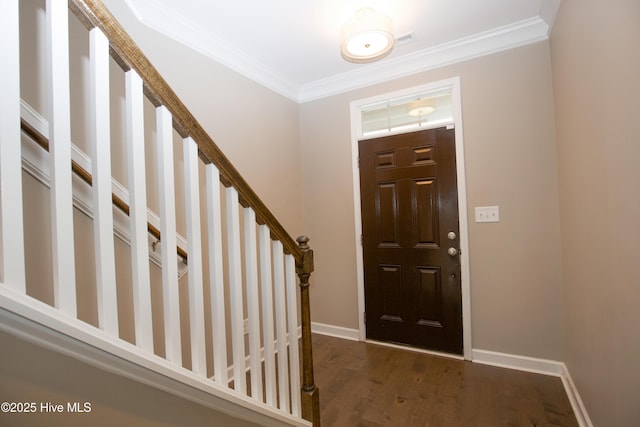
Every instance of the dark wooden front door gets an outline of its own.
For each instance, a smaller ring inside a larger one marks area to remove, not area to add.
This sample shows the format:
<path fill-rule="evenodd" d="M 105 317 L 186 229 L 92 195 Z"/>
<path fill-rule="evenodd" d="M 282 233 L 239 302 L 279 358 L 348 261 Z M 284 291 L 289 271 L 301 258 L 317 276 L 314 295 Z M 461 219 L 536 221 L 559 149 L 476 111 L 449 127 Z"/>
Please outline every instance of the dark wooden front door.
<path fill-rule="evenodd" d="M 440 128 L 359 141 L 361 200 L 363 232 L 366 326 L 367 338 L 410 345 L 450 353 L 462 354 L 462 321 L 457 188 L 454 129 Z"/>

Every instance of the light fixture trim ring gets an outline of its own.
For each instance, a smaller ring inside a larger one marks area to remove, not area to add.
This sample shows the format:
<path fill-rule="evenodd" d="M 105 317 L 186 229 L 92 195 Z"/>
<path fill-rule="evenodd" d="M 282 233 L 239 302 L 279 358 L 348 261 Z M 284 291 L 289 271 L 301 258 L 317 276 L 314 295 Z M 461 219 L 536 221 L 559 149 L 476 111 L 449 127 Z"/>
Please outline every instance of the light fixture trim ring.
<path fill-rule="evenodd" d="M 341 34 L 341 53 L 343 58 L 349 62 L 360 63 L 372 62 L 388 55 L 392 50 L 395 43 L 395 39 L 392 33 L 392 23 L 390 18 L 385 15 L 378 13 L 370 8 L 364 8 L 357 11 L 355 16 L 342 27 Z"/>

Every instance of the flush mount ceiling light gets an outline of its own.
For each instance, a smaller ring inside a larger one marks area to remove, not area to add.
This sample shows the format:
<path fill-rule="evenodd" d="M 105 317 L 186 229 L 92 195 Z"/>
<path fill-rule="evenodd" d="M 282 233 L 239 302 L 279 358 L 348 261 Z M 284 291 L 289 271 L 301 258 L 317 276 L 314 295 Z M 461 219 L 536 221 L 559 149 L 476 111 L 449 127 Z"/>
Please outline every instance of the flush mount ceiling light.
<path fill-rule="evenodd" d="M 392 32 L 392 22 L 390 18 L 377 12 L 371 8 L 363 8 L 358 10 L 353 18 L 343 25 L 341 32 L 341 53 L 343 58 L 349 62 L 358 63 L 363 63 L 372 62 L 382 58 L 389 54 L 393 48 L 395 42 Z"/>

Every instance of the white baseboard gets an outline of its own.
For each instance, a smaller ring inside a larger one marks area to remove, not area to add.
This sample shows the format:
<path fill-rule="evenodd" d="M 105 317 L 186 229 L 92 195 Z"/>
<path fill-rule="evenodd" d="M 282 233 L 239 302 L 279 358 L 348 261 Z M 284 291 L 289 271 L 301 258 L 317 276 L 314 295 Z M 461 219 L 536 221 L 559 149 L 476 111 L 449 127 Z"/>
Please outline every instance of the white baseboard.
<path fill-rule="evenodd" d="M 494 366 L 559 377 L 561 380 L 577 420 L 580 427 L 593 427 L 585 407 L 581 399 L 565 363 L 551 360 L 482 350 L 474 349 L 472 351 L 473 362 Z"/>
<path fill-rule="evenodd" d="M 354 341 L 360 341 L 360 337 L 359 330 L 325 324 L 316 322 L 312 322 L 311 327 L 312 333 L 334 337 Z"/>
<path fill-rule="evenodd" d="M 534 358 L 530 357 L 496 352 L 484 350 L 472 349 L 472 358 L 473 362 L 494 366 L 507 368 L 536 373 L 561 377 L 565 369 L 562 362 L 545 359 Z"/>
<path fill-rule="evenodd" d="M 587 411 L 570 374 L 568 369 L 563 362 L 564 374 L 561 379 L 562 379 L 563 384 L 580 427 L 594 427 L 590 419 Z"/>

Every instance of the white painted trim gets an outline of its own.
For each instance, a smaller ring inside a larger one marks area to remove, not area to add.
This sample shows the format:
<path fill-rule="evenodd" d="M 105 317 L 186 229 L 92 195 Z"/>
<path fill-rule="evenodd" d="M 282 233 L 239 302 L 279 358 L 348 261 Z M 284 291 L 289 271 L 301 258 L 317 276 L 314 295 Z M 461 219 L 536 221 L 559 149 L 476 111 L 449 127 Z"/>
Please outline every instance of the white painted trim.
<path fill-rule="evenodd" d="M 264 362 L 265 396 L 267 404 L 276 405 L 277 397 L 275 358 L 275 337 L 273 303 L 273 293 L 271 243 L 270 232 L 268 225 L 262 224 L 259 229 L 260 278 L 262 298 L 262 311 L 263 341 L 268 348 L 266 353 Z"/>
<path fill-rule="evenodd" d="M 129 232 L 131 236 L 131 264 L 134 313 L 134 321 L 136 344 L 149 352 L 153 351 L 153 335 L 150 270 L 148 261 L 149 257 L 149 237 L 147 229 L 147 209 L 144 135 L 143 84 L 141 79 L 135 70 L 129 70 L 125 75 L 125 105 L 125 125 L 126 133 L 128 181 L 130 192 L 130 207 Z"/>
<path fill-rule="evenodd" d="M 48 188 L 50 187 L 50 168 L 48 162 L 48 153 L 28 138 L 24 138 L 22 148 L 22 167 L 30 175 Z M 90 187 L 73 175 L 73 206 L 89 218 L 93 220 L 93 205 Z M 43 135 L 48 135 L 48 121 L 23 100 L 21 100 L 21 118 Z M 115 236 L 127 245 L 131 245 L 129 221 L 125 215 L 116 211 L 113 219 Z M 91 159 L 87 154 L 72 143 L 72 160 L 87 171 L 92 171 L 92 164 Z M 162 266 L 161 256 L 162 252 L 162 245 L 157 245 L 154 250 L 153 245 L 155 239 L 147 233 L 150 259 L 158 268 Z M 126 203 L 130 205 L 128 189 L 116 180 L 112 178 L 112 192 Z M 160 229 L 160 218 L 158 214 L 147 208 L 147 221 L 157 228 Z M 178 277 L 181 278 L 187 271 L 187 265 L 176 255 L 178 266 Z M 178 233 L 176 233 L 177 246 L 186 251 L 187 243 L 185 237 Z"/>
<path fill-rule="evenodd" d="M 564 370 L 564 374 L 561 379 L 577 420 L 580 427 L 593 427 L 593 423 L 592 423 L 585 406 L 581 398 L 569 371 L 565 364 L 563 362 Z"/>
<path fill-rule="evenodd" d="M 548 39 L 548 25 L 539 17 L 535 17 L 450 42 L 435 46 L 421 51 L 371 64 L 364 67 L 336 75 L 301 86 L 298 92 L 298 102 L 302 103 L 334 95 L 441 67 Z"/>
<path fill-rule="evenodd" d="M 90 87 L 89 126 L 92 158 L 100 160 L 92 162 L 92 183 L 94 254 L 96 273 L 96 290 L 99 327 L 115 337 L 119 337 L 119 329 L 117 299 L 115 249 L 113 227 L 112 179 L 111 166 L 111 137 L 109 69 L 109 41 L 97 26 L 89 32 L 90 46 L 89 60 L 90 64 Z"/>
<path fill-rule="evenodd" d="M 459 245 L 461 265 L 461 280 L 463 328 L 463 351 L 465 359 L 470 360 L 472 347 L 471 291 L 470 256 L 467 197 L 466 178 L 466 164 L 464 150 L 464 143 L 462 109 L 462 100 L 460 77 L 455 77 L 452 88 L 452 109 L 455 126 L 456 165 L 458 192 L 459 226 Z"/>
<path fill-rule="evenodd" d="M 172 394 L 206 407 L 265 426 L 280 426 L 284 424 L 305 427 L 310 427 L 311 423 L 294 417 L 218 384 L 191 371 L 145 351 L 123 340 L 115 340 L 103 331 L 77 319 L 68 316 L 56 309 L 31 297 L 17 293 L 4 284 L 0 282 L 0 329 L 21 339 L 115 374 Z"/>
<path fill-rule="evenodd" d="M 219 171 L 215 165 L 211 163 L 206 166 L 206 195 L 209 254 L 209 279 L 212 329 L 213 339 L 214 367 L 214 373 L 217 383 L 224 385 L 228 385 L 227 372 L 227 349 L 224 282 L 223 271 L 224 267 L 223 258 L 222 231 L 222 218 Z"/>
<path fill-rule="evenodd" d="M 227 244 L 228 258 L 229 308 L 231 328 L 231 340 L 234 370 L 234 378 L 238 379 L 234 383 L 234 388 L 243 394 L 246 394 L 246 379 L 244 375 L 242 364 L 245 357 L 244 319 L 243 314 L 243 285 L 242 276 L 241 253 L 238 192 L 234 187 L 225 188 L 226 198 Z"/>
<path fill-rule="evenodd" d="M 252 80 L 292 100 L 297 100 L 297 89 L 295 85 L 289 82 L 276 71 L 250 57 L 216 35 L 209 30 L 184 17 L 179 11 L 168 7 L 161 2 L 153 0 L 124 0 L 137 19 L 145 25 L 222 64 Z"/>
<path fill-rule="evenodd" d="M 161 245 L 163 249 L 161 274 L 162 280 L 162 300 L 165 337 L 165 351 L 167 360 L 180 365 L 182 364 L 182 353 L 180 307 L 180 301 L 177 266 L 172 262 L 175 258 L 175 253 L 171 253 L 177 244 L 176 235 L 176 207 L 175 187 L 172 115 L 166 106 L 161 106 L 155 108 L 156 118 L 156 131 L 155 140 L 158 177 L 159 208 L 161 221 L 160 228 L 162 239 Z"/>
<path fill-rule="evenodd" d="M 359 339 L 363 342 L 366 338 L 366 330 L 364 320 L 365 303 L 364 288 L 364 266 L 361 240 L 362 224 L 360 205 L 360 190 L 358 156 L 358 140 L 362 138 L 361 110 L 364 106 L 383 101 L 387 99 L 407 96 L 412 94 L 447 88 L 452 88 L 453 124 L 455 128 L 455 140 L 459 215 L 459 236 L 461 271 L 463 338 L 464 358 L 470 360 L 472 356 L 471 289 L 471 282 L 469 262 L 468 224 L 467 213 L 467 199 L 462 112 L 461 101 L 461 85 L 459 76 L 447 79 L 380 95 L 365 99 L 353 101 L 350 106 L 351 127 L 352 176 L 353 182 L 356 260 L 356 275 L 358 298 Z"/>
<path fill-rule="evenodd" d="M 543 0 L 540 9 L 540 16 L 546 23 L 548 28 L 547 31 L 547 36 L 550 36 L 561 1 L 562 0 Z"/>
<path fill-rule="evenodd" d="M 25 293 L 26 287 L 24 228 L 22 196 L 23 192 L 21 162 L 20 132 L 20 111 L 19 107 L 20 95 L 20 63 L 19 4 L 18 0 L 3 2 L 3 10 L 0 16 L 0 55 L 3 59 L 2 77 L 0 81 L 0 136 L 0 278 L 15 289 Z"/>
<path fill-rule="evenodd" d="M 409 75 L 548 39 L 548 35 L 556 13 L 559 0 L 544 0 L 541 8 L 540 15 L 419 51 L 411 54 L 386 59 L 380 62 L 366 65 L 352 71 L 342 73 L 318 80 L 301 84 L 289 80 L 277 71 L 255 60 L 214 34 L 211 30 L 204 28 L 173 9 L 153 0 L 125 0 L 128 7 L 140 22 L 249 78 L 281 95 L 300 103 L 322 98 Z"/>
<path fill-rule="evenodd" d="M 320 323 L 316 322 L 311 322 L 311 329 L 312 333 L 344 339 L 354 341 L 362 341 L 359 330 L 337 326 Z"/>
<path fill-rule="evenodd" d="M 540 374 L 560 377 L 577 420 L 580 427 L 593 427 L 591 420 L 577 390 L 565 363 L 558 361 L 530 357 L 477 349 L 473 349 L 473 362 L 476 363 Z"/>
<path fill-rule="evenodd" d="M 276 326 L 276 346 L 277 352 L 283 356 L 277 358 L 278 393 L 281 408 L 289 411 L 289 392 L 288 387 L 289 381 L 287 357 L 283 357 L 287 353 L 287 335 L 286 312 L 285 289 L 284 252 L 282 242 L 276 240 L 272 242 L 273 264 L 274 307 L 275 320 Z"/>
<path fill-rule="evenodd" d="M 243 328 L 245 335 L 248 335 L 248 340 L 251 368 L 252 372 L 257 372 L 261 371 L 261 351 L 260 335 L 261 327 L 259 305 L 260 294 L 259 293 L 258 272 L 257 249 L 256 216 L 254 210 L 250 207 L 243 208 L 244 218 L 244 244 L 245 266 L 245 284 L 247 311 L 248 318 L 245 318 Z M 263 394 L 262 375 L 250 375 L 251 387 L 251 396 L 259 401 L 263 401 Z"/>
<path fill-rule="evenodd" d="M 191 137 L 183 138 L 184 184 L 188 245 L 188 273 L 189 309 L 191 336 L 192 369 L 199 374 L 206 376 L 207 366 L 206 353 L 204 293 L 202 249 L 200 190 L 198 147 L 196 143 Z"/>
<path fill-rule="evenodd" d="M 485 350 L 472 349 L 473 362 L 488 365 L 547 375 L 562 376 L 564 370 L 562 362 L 545 359 L 534 358 L 530 357 L 503 353 Z"/>
<path fill-rule="evenodd" d="M 297 285 L 295 260 L 294 256 L 290 254 L 285 254 L 285 279 L 286 285 L 287 313 L 288 332 L 287 335 L 289 355 L 290 388 L 291 390 L 291 413 L 295 416 L 300 416 L 302 412 L 301 403 L 301 393 L 298 392 L 301 388 L 299 341 L 298 335 L 291 332 L 298 330 L 299 321 L 298 323 Z"/>
<path fill-rule="evenodd" d="M 54 305 L 73 317 L 77 315 L 75 264 L 75 258 L 67 255 L 74 253 L 72 174 L 69 164 L 71 159 L 71 126 L 69 61 L 68 6 L 63 2 L 47 0 L 45 9 L 46 15 L 46 76 L 47 108 L 49 123 L 47 136 L 50 143 L 49 157 L 50 173 L 50 192 L 51 246 L 53 281 Z"/>

